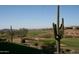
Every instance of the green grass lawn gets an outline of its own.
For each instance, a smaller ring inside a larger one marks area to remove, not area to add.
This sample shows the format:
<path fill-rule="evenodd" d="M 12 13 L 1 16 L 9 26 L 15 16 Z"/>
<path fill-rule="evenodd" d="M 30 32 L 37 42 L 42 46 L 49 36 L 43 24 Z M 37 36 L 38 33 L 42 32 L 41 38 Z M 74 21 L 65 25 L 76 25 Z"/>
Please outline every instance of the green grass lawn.
<path fill-rule="evenodd" d="M 63 38 L 61 41 L 61 43 L 65 44 L 69 47 L 79 49 L 79 38 Z"/>
<path fill-rule="evenodd" d="M 52 47 L 52 50 L 49 50 L 49 47 L 48 49 L 44 47 L 44 49 L 39 49 L 31 47 L 25 46 L 21 44 L 12 43 L 6 42 L 0 42 L 0 55 L 2 53 L 2 54 L 6 53 L 5 54 L 9 53 L 10 54 L 43 54 L 41 53 L 45 54 L 49 54 L 49 52 L 52 53 L 54 53 L 55 49 L 54 51 L 54 47 Z M 47 44 L 45 45 L 50 45 L 50 46 L 52 45 L 50 44 L 55 45 L 53 44 L 52 43 L 55 41 L 50 42 L 50 40 L 45 40 L 47 41 L 38 42 L 40 43 Z M 6 51 L 7 51 L 9 52 L 4 52 Z M 35 41 L 34 43 L 36 43 Z M 1 52 L 2 50 L 3 52 Z M 50 52 L 51 51 L 53 52 Z"/>
<path fill-rule="evenodd" d="M 18 44 L 5 42 L 0 42 L 0 51 L 9 51 L 9 53 L 40 53 L 41 51 L 37 49 L 29 47 L 23 46 Z M 79 38 L 63 38 L 62 40 L 61 38 L 61 43 L 66 45 L 68 47 L 72 49 L 75 49 L 79 51 Z M 37 42 L 38 41 L 33 42 L 33 44 L 37 43 L 41 44 L 50 45 L 55 45 L 54 42 L 55 44 L 55 39 L 53 38 L 46 38 L 45 40 L 41 40 Z"/>
<path fill-rule="evenodd" d="M 79 49 L 79 38 L 65 38 L 61 39 L 61 44 L 64 44 L 68 47 L 72 48 Z M 43 41 L 43 43 L 47 44 L 51 44 L 55 42 L 55 39 L 53 38 L 48 38 L 48 39 Z"/>

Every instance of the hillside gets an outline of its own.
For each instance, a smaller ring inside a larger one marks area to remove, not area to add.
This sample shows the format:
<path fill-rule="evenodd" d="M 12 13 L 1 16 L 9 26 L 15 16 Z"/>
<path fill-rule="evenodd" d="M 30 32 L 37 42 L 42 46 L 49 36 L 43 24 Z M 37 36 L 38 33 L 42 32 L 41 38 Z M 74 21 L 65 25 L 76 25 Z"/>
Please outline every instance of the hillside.
<path fill-rule="evenodd" d="M 0 54 L 3 53 L 8 54 L 6 53 L 13 54 L 19 54 L 17 53 L 22 54 L 22 53 L 25 54 L 23 53 L 28 54 L 36 54 L 41 53 L 41 50 L 34 48 L 21 45 L 13 43 L 4 42 L 0 42 Z"/>

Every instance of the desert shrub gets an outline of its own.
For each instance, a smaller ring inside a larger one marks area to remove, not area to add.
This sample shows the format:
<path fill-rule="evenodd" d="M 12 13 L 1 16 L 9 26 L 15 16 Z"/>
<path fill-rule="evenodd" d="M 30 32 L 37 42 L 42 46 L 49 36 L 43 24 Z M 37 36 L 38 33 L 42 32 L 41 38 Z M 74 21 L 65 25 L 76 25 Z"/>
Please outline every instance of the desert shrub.
<path fill-rule="evenodd" d="M 24 38 L 22 41 L 21 39 L 21 43 L 25 43 L 25 42 Z"/>
<path fill-rule="evenodd" d="M 0 42 L 4 42 L 8 40 L 4 38 L 0 38 Z"/>
<path fill-rule="evenodd" d="M 38 46 L 38 43 L 34 43 L 35 46 Z"/>

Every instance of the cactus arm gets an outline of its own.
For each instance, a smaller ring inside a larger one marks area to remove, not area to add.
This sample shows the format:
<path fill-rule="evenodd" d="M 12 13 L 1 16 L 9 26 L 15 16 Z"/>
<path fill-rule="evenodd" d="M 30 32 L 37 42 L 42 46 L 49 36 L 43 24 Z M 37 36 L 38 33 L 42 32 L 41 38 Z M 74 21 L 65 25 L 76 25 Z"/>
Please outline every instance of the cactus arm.
<path fill-rule="evenodd" d="M 64 18 L 62 18 L 62 30 L 64 36 Z"/>
<path fill-rule="evenodd" d="M 56 39 L 57 33 L 56 23 L 55 25 L 53 22 L 53 26 L 54 34 L 55 39 Z"/>
<path fill-rule="evenodd" d="M 59 28 L 59 34 L 61 37 L 62 38 L 63 38 L 64 32 L 64 18 L 62 18 L 62 22 L 60 27 Z"/>

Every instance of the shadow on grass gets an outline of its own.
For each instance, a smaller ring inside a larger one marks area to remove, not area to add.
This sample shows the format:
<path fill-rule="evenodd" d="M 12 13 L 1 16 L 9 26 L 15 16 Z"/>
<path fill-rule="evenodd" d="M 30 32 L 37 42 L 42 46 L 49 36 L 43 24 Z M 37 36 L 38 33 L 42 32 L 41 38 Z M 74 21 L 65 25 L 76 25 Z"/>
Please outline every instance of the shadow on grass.
<path fill-rule="evenodd" d="M 13 43 L 5 42 L 0 42 L 0 54 L 53 54 L 55 52 L 55 48 L 51 46 L 47 46 L 41 48 L 43 49 L 38 49 L 34 48 L 21 45 Z"/>
<path fill-rule="evenodd" d="M 4 42 L 0 42 L 0 54 L 40 54 L 41 52 L 41 50 L 33 48 L 20 45 L 13 43 Z"/>

